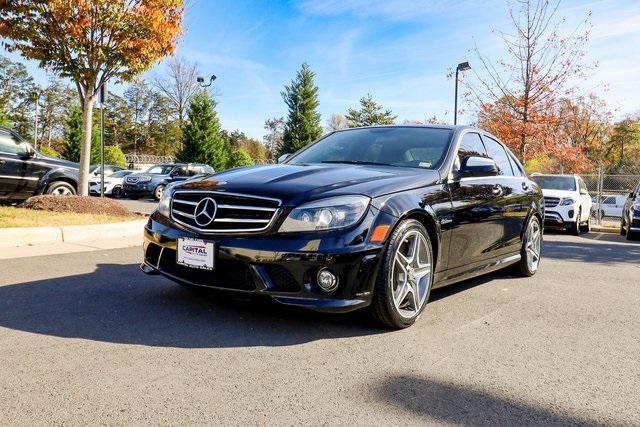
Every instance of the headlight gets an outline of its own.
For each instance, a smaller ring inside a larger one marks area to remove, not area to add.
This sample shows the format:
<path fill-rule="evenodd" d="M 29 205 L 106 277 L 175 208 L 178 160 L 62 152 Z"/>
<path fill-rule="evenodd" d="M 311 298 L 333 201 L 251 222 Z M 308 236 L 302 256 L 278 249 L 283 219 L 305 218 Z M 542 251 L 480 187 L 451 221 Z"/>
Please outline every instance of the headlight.
<path fill-rule="evenodd" d="M 173 191 L 169 187 L 165 188 L 165 189 L 157 207 L 157 212 L 166 217 L 170 217 L 170 211 L 171 199 Z"/>
<path fill-rule="evenodd" d="M 566 197 L 568 198 L 563 198 L 559 204 L 561 206 L 567 206 L 572 205 L 576 203 L 576 200 L 570 197 Z"/>
<path fill-rule="evenodd" d="M 634 217 L 640 217 L 640 203 L 636 202 L 638 203 L 633 204 L 632 207 Z"/>
<path fill-rule="evenodd" d="M 369 197 L 354 195 L 352 196 L 344 196 L 332 197 L 318 200 L 301 205 L 292 210 L 280 228 L 279 232 L 292 232 L 326 230 L 348 227 L 358 222 L 362 217 L 366 211 L 370 201 Z"/>

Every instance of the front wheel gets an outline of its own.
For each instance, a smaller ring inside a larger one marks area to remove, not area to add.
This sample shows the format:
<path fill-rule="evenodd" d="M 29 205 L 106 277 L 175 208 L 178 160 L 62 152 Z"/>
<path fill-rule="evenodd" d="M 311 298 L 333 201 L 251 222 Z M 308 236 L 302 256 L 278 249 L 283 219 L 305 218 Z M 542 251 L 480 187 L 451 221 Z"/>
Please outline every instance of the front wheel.
<path fill-rule="evenodd" d="M 572 235 L 576 235 L 576 236 L 580 235 L 580 227 L 581 211 L 581 207 L 578 211 L 575 222 L 573 223 L 569 226 L 568 230 Z"/>
<path fill-rule="evenodd" d="M 532 277 L 537 271 L 539 266 L 540 260 L 542 241 L 542 228 L 539 220 L 536 216 L 532 216 L 528 223 L 527 228 L 524 234 L 523 243 L 521 250 L 521 259 L 515 266 L 519 275 L 526 277 Z"/>
<path fill-rule="evenodd" d="M 54 181 L 47 189 L 46 194 L 50 195 L 63 196 L 75 195 L 76 191 L 74 187 L 70 184 L 64 181 Z"/>
<path fill-rule="evenodd" d="M 157 186 L 154 191 L 154 196 L 155 200 L 159 200 L 161 199 L 164 192 L 165 187 L 166 186 L 161 184 Z"/>
<path fill-rule="evenodd" d="M 591 230 L 591 217 L 589 216 L 586 222 L 581 225 L 580 226 L 580 231 L 587 233 L 589 233 Z"/>
<path fill-rule="evenodd" d="M 119 199 L 123 197 L 123 191 L 122 187 L 117 186 L 112 189 L 112 194 L 113 198 Z"/>
<path fill-rule="evenodd" d="M 429 296 L 433 282 L 434 260 L 431 242 L 428 232 L 422 224 L 415 220 L 403 220 L 391 235 L 380 269 L 374 290 L 373 300 L 370 309 L 372 315 L 379 323 L 388 328 L 397 329 L 405 328 L 413 324 L 423 311 Z"/>

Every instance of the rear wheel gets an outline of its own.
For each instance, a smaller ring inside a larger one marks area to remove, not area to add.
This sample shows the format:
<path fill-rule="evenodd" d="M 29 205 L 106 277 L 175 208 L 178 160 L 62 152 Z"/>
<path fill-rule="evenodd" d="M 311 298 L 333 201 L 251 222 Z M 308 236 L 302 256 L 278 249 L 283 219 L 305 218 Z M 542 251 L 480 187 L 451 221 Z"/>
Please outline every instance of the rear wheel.
<path fill-rule="evenodd" d="M 415 220 L 403 220 L 391 235 L 378 276 L 370 309 L 372 315 L 380 323 L 386 327 L 394 329 L 406 328 L 414 323 L 423 311 L 430 293 L 433 279 L 434 258 L 429 234 L 423 225 Z"/>
<path fill-rule="evenodd" d="M 64 196 L 75 195 L 76 191 L 74 187 L 70 184 L 64 181 L 56 181 L 51 183 L 47 189 L 46 194 L 51 195 Z"/>
<path fill-rule="evenodd" d="M 539 220 L 536 216 L 532 216 L 528 224 L 524 235 L 520 261 L 515 266 L 516 270 L 521 276 L 530 277 L 534 275 L 537 271 L 539 266 L 542 242 L 542 228 Z"/>

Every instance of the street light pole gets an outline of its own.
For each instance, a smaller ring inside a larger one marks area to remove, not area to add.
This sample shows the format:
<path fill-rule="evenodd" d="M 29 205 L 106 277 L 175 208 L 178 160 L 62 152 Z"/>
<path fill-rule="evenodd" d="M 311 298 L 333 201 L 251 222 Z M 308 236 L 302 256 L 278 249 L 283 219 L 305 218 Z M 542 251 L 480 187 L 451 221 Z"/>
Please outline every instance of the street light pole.
<path fill-rule="evenodd" d="M 40 90 L 36 90 L 35 99 L 35 107 L 34 128 L 34 148 L 37 149 L 38 147 L 38 129 L 39 103 L 39 99 L 41 95 L 41 91 Z"/>
<path fill-rule="evenodd" d="M 468 62 L 464 62 L 457 65 L 455 75 L 455 89 L 454 112 L 454 125 L 458 124 L 457 123 L 458 98 L 458 92 L 459 72 L 461 71 L 465 71 L 470 69 L 471 68 Z"/>

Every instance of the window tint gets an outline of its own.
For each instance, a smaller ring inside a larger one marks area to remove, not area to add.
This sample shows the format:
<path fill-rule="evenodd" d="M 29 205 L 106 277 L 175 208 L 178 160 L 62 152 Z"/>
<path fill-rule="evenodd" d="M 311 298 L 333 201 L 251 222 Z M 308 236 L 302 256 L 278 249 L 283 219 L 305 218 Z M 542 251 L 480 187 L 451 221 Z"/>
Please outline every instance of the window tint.
<path fill-rule="evenodd" d="M 19 154 L 21 155 L 26 153 L 26 149 L 25 145 L 15 139 L 8 134 L 0 133 L 0 153 Z"/>
<path fill-rule="evenodd" d="M 507 152 L 511 167 L 515 176 L 526 176 L 526 174 L 515 157 L 512 152 L 510 152 L 507 148 Z"/>
<path fill-rule="evenodd" d="M 175 175 L 178 176 L 188 176 L 189 174 L 189 172 L 187 166 L 181 166 L 176 168 L 171 172 Z"/>
<path fill-rule="evenodd" d="M 615 204 L 616 200 L 615 201 L 615 197 L 608 197 L 602 202 L 605 204 Z"/>
<path fill-rule="evenodd" d="M 513 176 L 513 172 L 511 168 L 511 163 L 509 159 L 505 150 L 500 143 L 493 139 L 488 137 L 484 137 L 484 141 L 489 155 L 496 163 L 500 170 L 499 175 Z"/>
<path fill-rule="evenodd" d="M 451 137 L 452 131 L 448 129 L 433 128 L 393 127 L 372 127 L 346 130 L 330 134 L 287 160 L 287 164 L 348 163 L 378 163 L 384 165 L 433 169 L 437 168 L 442 162 L 447 151 Z"/>
<path fill-rule="evenodd" d="M 458 152 L 458 156 L 460 163 L 464 157 L 473 156 L 479 156 L 486 157 L 487 153 L 480 137 L 479 133 L 467 133 L 462 138 Z"/>

